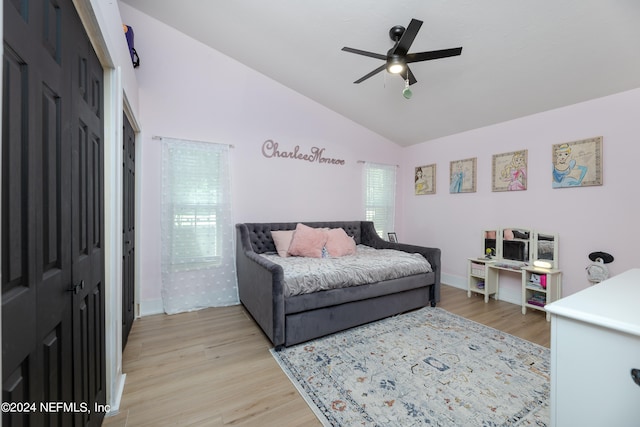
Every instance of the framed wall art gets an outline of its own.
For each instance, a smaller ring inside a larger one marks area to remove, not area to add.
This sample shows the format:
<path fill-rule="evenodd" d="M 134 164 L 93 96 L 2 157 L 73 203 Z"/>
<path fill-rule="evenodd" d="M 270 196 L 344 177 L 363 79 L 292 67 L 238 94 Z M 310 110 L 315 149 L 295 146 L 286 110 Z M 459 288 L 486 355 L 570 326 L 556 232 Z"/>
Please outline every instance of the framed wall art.
<path fill-rule="evenodd" d="M 518 151 L 493 155 L 492 164 L 492 191 L 496 192 L 505 191 L 519 191 L 527 189 L 527 150 L 520 150 Z"/>
<path fill-rule="evenodd" d="M 421 166 L 415 168 L 415 177 L 414 181 L 415 189 L 415 195 L 420 195 L 435 194 L 436 190 L 436 164 L 427 165 Z"/>
<path fill-rule="evenodd" d="M 554 144 L 552 148 L 552 160 L 553 164 L 552 181 L 552 188 L 566 188 L 584 186 L 591 186 L 602 185 L 602 136 L 581 140 L 557 144 Z"/>
<path fill-rule="evenodd" d="M 477 158 L 469 158 L 450 162 L 450 193 L 468 193 L 476 191 L 476 166 Z"/>

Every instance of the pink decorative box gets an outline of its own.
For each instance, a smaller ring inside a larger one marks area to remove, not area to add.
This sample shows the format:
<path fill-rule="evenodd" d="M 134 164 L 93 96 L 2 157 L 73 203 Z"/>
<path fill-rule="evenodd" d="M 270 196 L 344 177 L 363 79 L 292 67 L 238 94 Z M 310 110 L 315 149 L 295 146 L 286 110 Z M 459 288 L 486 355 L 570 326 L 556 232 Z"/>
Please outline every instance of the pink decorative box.
<path fill-rule="evenodd" d="M 540 284 L 543 289 L 546 289 L 547 285 L 547 275 L 544 274 L 540 276 Z"/>

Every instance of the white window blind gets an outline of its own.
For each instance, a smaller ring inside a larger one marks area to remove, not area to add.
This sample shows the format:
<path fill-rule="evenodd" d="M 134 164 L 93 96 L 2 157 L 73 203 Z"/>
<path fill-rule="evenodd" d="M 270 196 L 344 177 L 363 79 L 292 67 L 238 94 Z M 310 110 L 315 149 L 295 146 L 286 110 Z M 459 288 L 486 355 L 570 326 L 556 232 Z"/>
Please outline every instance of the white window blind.
<path fill-rule="evenodd" d="M 230 305 L 238 302 L 233 240 L 234 232 L 231 212 L 228 145 L 163 138 L 162 189 L 162 221 L 161 230 L 162 252 L 162 294 L 165 313 L 173 313 L 195 310 L 206 307 Z"/>
<path fill-rule="evenodd" d="M 374 223 L 377 232 L 381 237 L 386 239 L 387 233 L 394 231 L 396 172 L 397 167 L 394 165 L 389 165 L 365 162 L 363 182 L 364 182 L 365 210 L 365 219 Z"/>

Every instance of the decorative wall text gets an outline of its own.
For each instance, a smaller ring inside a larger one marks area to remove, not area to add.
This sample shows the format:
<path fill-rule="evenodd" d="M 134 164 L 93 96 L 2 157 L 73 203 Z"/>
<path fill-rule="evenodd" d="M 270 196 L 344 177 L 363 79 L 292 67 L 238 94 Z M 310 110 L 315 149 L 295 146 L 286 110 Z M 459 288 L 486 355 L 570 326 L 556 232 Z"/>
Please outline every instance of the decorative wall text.
<path fill-rule="evenodd" d="M 262 146 L 262 153 L 264 157 L 271 158 L 277 157 L 282 158 L 286 158 L 326 164 L 343 165 L 345 164 L 345 160 L 326 157 L 324 155 L 325 148 L 312 147 L 307 154 L 300 152 L 300 148 L 297 144 L 292 151 L 280 151 L 278 148 L 280 144 L 270 139 L 264 142 Z"/>

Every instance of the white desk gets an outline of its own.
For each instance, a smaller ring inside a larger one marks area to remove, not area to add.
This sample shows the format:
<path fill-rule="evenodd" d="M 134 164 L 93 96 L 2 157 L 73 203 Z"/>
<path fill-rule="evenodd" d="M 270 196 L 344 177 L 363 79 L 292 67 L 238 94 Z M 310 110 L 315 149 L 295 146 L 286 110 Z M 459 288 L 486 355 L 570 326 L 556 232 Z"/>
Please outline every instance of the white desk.
<path fill-rule="evenodd" d="M 521 299 L 522 313 L 526 314 L 527 308 L 545 311 L 546 305 L 560 298 L 562 290 L 561 271 L 557 269 L 546 269 L 529 266 L 519 266 L 507 267 L 504 261 L 494 259 L 474 258 L 468 258 L 468 283 L 467 292 L 469 297 L 474 293 L 481 293 L 487 303 L 491 294 L 498 300 L 499 288 L 499 279 L 501 272 L 509 272 L 519 275 L 521 279 Z M 532 281 L 532 275 L 544 276 L 545 287 L 536 286 Z M 541 296 L 542 300 L 541 305 L 531 303 L 536 294 Z M 547 320 L 550 321 L 550 316 L 547 312 Z"/>
<path fill-rule="evenodd" d="M 551 315 L 551 427 L 578 426 L 584 427 L 597 426 L 635 427 L 640 425 L 640 413 L 637 408 L 640 403 L 640 387 L 631 378 L 631 368 L 640 369 L 640 269 L 633 269 L 577 293 L 547 305 L 546 309 Z"/>

